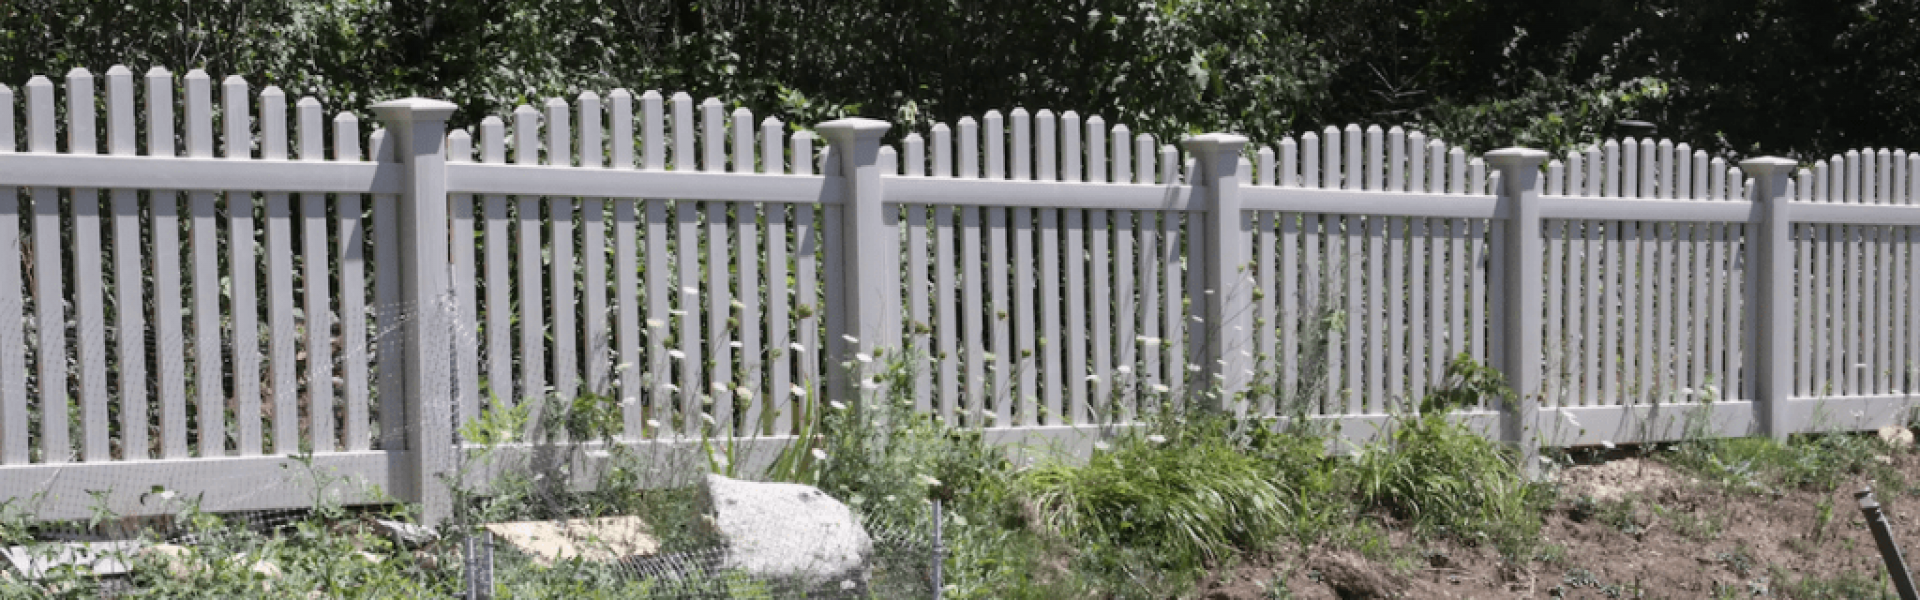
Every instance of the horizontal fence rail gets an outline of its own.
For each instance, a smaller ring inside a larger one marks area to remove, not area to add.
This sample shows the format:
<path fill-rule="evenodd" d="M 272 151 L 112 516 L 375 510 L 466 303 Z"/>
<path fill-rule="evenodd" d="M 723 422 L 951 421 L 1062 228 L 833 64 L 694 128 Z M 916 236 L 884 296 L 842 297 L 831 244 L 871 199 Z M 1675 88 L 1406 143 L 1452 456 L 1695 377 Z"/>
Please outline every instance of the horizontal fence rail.
<path fill-rule="evenodd" d="M 343 502 L 421 501 L 431 519 L 448 514 L 448 480 L 484 487 L 499 465 L 471 469 L 458 425 L 499 410 L 589 399 L 613 414 L 615 444 L 692 454 L 702 438 L 739 438 L 764 451 L 795 443 L 809 410 L 875 393 L 881 365 L 904 360 L 909 405 L 948 425 L 979 429 L 998 442 L 1079 451 L 1163 405 L 1205 404 L 1257 419 L 1334 421 L 1353 440 L 1373 437 L 1447 381 L 1447 363 L 1461 354 L 1503 370 L 1520 399 L 1462 408 L 1456 418 L 1523 448 L 1869 428 L 1908 421 L 1920 352 L 1920 154 L 1865 148 L 1802 166 L 1775 158 L 1730 162 L 1667 140 L 1610 140 L 1557 157 L 1515 148 L 1480 156 L 1413 130 L 1331 126 L 1260 147 L 1226 133 L 1163 141 L 1096 116 L 1015 109 L 905 133 L 886 146 L 887 123 L 849 118 L 802 131 L 714 99 L 621 90 L 554 100 L 447 132 L 451 104 L 413 98 L 375 106 L 379 129 L 241 79 L 116 68 L 0 90 L 0 244 L 20 257 L 0 264 L 0 499 L 32 503 L 41 519 L 86 517 L 98 502 L 124 515 L 167 512 L 149 498 L 157 487 L 200 496 L 211 511 L 301 507 L 323 492 Z M 547 439 L 574 447 L 604 459 L 599 440 Z"/>

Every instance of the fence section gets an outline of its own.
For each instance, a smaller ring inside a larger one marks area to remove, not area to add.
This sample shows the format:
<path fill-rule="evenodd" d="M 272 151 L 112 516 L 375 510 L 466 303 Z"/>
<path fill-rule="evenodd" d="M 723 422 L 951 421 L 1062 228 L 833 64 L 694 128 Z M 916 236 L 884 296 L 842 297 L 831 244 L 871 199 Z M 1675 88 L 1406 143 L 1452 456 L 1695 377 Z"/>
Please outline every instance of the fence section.
<path fill-rule="evenodd" d="M 212 510 L 270 508 L 310 503 L 316 485 L 365 503 L 383 492 L 445 514 L 447 477 L 465 453 L 454 424 L 555 395 L 614 415 L 620 444 L 675 446 L 708 435 L 790 444 L 804 405 L 861 393 L 884 362 L 910 362 L 912 404 L 944 421 L 1019 442 L 1079 446 L 1165 402 L 1207 402 L 1257 418 L 1339 420 L 1347 437 L 1367 437 L 1444 381 L 1446 361 L 1462 353 L 1505 370 L 1524 400 L 1471 407 L 1456 415 L 1523 447 L 1864 428 L 1906 420 L 1920 335 L 1920 263 L 1908 254 L 1920 219 L 1920 154 L 1859 150 L 1800 170 L 1774 158 L 1729 165 L 1683 145 L 1614 140 L 1550 163 L 1537 151 L 1505 150 L 1480 158 L 1414 131 L 1332 127 L 1250 150 L 1238 136 L 1207 134 L 1171 145 L 1093 116 L 1018 109 L 906 134 L 897 149 L 880 145 L 885 123 L 845 119 L 800 132 L 710 99 L 619 91 L 530 107 L 447 134 L 447 104 L 410 98 L 375 107 L 385 128 L 364 137 L 351 114 L 325 120 L 318 104 L 228 78 L 217 98 L 206 74 L 148 73 L 142 86 L 116 67 L 100 91 L 84 70 L 68 75 L 62 146 L 54 84 L 43 77 L 0 95 L 0 240 L 23 258 L 1 262 L 0 482 L 10 498 L 41 497 L 44 518 L 84 516 L 94 500 L 126 515 L 162 511 L 145 500 L 157 485 L 205 495 Z M 327 472 L 367 485 L 320 486 Z"/>

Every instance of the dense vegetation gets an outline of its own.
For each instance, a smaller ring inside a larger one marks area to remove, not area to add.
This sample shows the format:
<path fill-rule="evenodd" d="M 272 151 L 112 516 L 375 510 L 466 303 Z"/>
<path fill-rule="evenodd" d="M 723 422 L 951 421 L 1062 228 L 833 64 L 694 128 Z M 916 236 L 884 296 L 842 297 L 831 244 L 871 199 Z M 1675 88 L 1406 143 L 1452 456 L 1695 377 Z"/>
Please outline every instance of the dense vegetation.
<path fill-rule="evenodd" d="M 173 1 L 14 0 L 0 7 L 0 82 L 15 86 L 35 74 L 59 75 L 71 67 L 204 68 L 217 78 L 236 73 L 350 110 L 409 93 L 445 97 L 461 104 L 460 125 L 543 97 L 617 88 L 677 90 L 721 98 L 799 125 L 849 113 L 921 125 L 1018 105 L 1094 114 L 1163 136 L 1201 130 L 1237 130 L 1262 140 L 1331 123 L 1413 124 L 1478 150 L 1509 144 L 1563 147 L 1621 133 L 1619 119 L 1649 120 L 1662 135 L 1720 152 L 1789 154 L 1811 158 L 1862 146 L 1895 146 L 1920 134 L 1920 3 L 1865 0 L 1643 0 L 1590 3 L 1542 3 L 1519 0 L 1141 0 L 887 2 L 879 0 L 403 0 Z"/>

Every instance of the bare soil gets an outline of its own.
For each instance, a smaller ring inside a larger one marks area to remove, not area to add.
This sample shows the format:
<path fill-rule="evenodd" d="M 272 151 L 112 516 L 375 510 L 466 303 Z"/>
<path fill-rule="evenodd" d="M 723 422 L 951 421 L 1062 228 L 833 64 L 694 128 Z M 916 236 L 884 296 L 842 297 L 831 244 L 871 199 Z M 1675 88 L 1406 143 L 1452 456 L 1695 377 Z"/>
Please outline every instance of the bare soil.
<path fill-rule="evenodd" d="M 1627 458 L 1599 464 L 1570 467 L 1557 474 L 1561 498 L 1545 517 L 1541 554 L 1525 561 L 1502 560 L 1492 549 L 1443 540 L 1422 540 L 1389 525 L 1389 550 L 1368 557 L 1350 550 L 1322 546 L 1286 548 L 1221 571 L 1201 586 L 1200 597 L 1212 599 L 1267 598 L 1337 599 L 1376 598 L 1768 598 L 1858 597 L 1861 588 L 1832 585 L 1837 581 L 1885 581 L 1883 563 L 1853 494 L 1871 483 L 1863 474 L 1832 492 L 1737 490 L 1699 481 L 1653 460 Z M 1920 553 L 1920 495 L 1877 493 L 1896 537 L 1910 557 Z M 1896 451 L 1888 458 L 1909 482 L 1920 481 L 1920 455 Z M 1891 595 L 1892 587 L 1880 582 L 1877 589 Z"/>

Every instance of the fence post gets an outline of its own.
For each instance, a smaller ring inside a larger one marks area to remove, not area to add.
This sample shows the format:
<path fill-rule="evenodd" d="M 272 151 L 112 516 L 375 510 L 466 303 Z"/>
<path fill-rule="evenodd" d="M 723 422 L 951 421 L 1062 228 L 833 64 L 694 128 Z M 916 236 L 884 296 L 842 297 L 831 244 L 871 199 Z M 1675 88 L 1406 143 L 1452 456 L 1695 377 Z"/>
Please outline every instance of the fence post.
<path fill-rule="evenodd" d="M 846 336 L 856 340 L 846 346 L 846 353 L 870 353 L 877 348 L 899 351 L 901 322 L 898 256 L 897 218 L 883 203 L 880 156 L 881 139 L 891 126 L 888 122 L 861 118 L 844 118 L 817 125 L 815 130 L 827 139 L 832 156 L 837 157 L 838 171 L 825 173 L 829 180 L 840 180 L 842 239 L 825 241 L 840 244 L 845 263 L 824 265 L 830 269 L 842 269 L 842 288 L 829 291 L 826 310 L 840 311 L 844 331 L 827 331 L 829 337 Z M 827 364 L 829 388 L 836 397 L 851 397 L 846 370 L 837 367 L 847 356 L 832 356 Z"/>
<path fill-rule="evenodd" d="M 1251 315 L 1253 286 L 1249 276 L 1251 221 L 1242 207 L 1238 172 L 1241 155 L 1248 138 L 1235 134 L 1211 133 L 1186 139 L 1182 144 L 1196 160 L 1200 172 L 1189 178 L 1197 201 L 1205 210 L 1205 257 L 1199 257 L 1204 292 L 1197 311 L 1206 318 L 1202 372 L 1207 378 L 1194 384 L 1200 388 L 1213 381 L 1220 385 L 1217 408 L 1242 413 L 1244 406 L 1234 396 L 1243 392 L 1250 378 L 1253 331 Z"/>
<path fill-rule="evenodd" d="M 1515 395 L 1511 404 L 1500 406 L 1502 440 L 1517 447 L 1523 471 L 1531 475 L 1538 473 L 1540 440 L 1536 439 L 1543 361 L 1544 293 L 1544 244 L 1540 214 L 1539 171 L 1548 155 L 1543 151 L 1525 148 L 1505 148 L 1488 153 L 1484 158 L 1499 174 L 1500 184 L 1495 191 L 1499 205 L 1506 217 L 1504 225 L 1508 247 L 1503 249 L 1505 281 L 1503 290 L 1504 313 L 1491 316 L 1502 321 L 1503 338 L 1497 366 L 1507 379 Z"/>
<path fill-rule="evenodd" d="M 1781 157 L 1758 157 L 1740 162 L 1741 172 L 1752 177 L 1751 199 L 1760 218 L 1758 231 L 1748 237 L 1758 243 L 1756 285 L 1757 297 L 1752 301 L 1756 311 L 1756 362 L 1755 415 L 1763 432 L 1774 439 L 1785 440 L 1792 430 L 1786 414 L 1787 402 L 1792 393 L 1794 304 L 1793 243 L 1789 200 L 1792 194 L 1787 178 L 1798 163 Z"/>
<path fill-rule="evenodd" d="M 403 183 L 398 214 L 401 236 L 399 273 L 401 309 L 413 311 L 412 318 L 402 320 L 400 335 L 405 437 L 413 465 L 409 481 L 422 505 L 422 523 L 432 526 L 451 515 L 452 501 L 447 480 L 454 466 L 451 414 L 451 345 L 452 307 L 445 306 L 450 296 L 448 204 L 444 149 L 447 119 L 457 107 L 449 102 L 420 98 L 409 98 L 376 104 L 372 108 L 393 137 Z"/>

